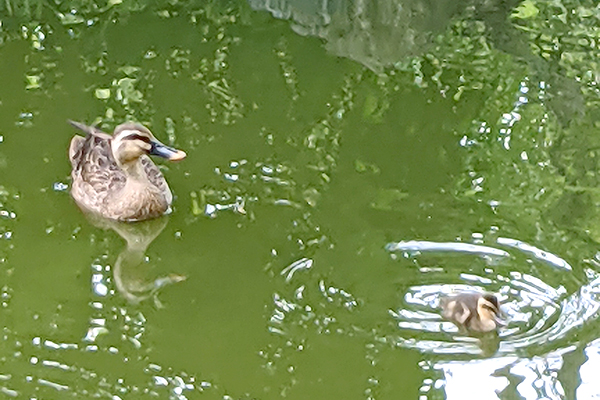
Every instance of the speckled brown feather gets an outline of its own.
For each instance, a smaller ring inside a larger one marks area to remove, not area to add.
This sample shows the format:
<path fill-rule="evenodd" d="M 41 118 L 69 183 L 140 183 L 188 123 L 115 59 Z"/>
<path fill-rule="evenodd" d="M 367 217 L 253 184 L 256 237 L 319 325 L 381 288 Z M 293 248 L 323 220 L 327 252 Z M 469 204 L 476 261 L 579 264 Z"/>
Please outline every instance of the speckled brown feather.
<path fill-rule="evenodd" d="M 163 175 L 158 168 L 152 161 L 148 156 L 144 156 L 140 159 L 146 173 L 148 180 L 162 192 L 164 193 L 166 200 L 169 205 L 171 204 L 173 199 L 172 194 L 168 185 Z"/>

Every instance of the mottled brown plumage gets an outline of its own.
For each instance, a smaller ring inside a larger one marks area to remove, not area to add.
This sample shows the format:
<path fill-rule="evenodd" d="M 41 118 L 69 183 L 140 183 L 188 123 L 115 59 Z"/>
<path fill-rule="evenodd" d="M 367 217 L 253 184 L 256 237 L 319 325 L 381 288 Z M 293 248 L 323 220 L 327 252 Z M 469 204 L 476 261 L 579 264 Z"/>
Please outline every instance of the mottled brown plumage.
<path fill-rule="evenodd" d="M 501 324 L 499 304 L 497 298 L 493 294 L 485 293 L 462 293 L 441 299 L 442 316 L 455 324 L 461 329 L 474 332 L 489 332 L 494 330 Z"/>
<path fill-rule="evenodd" d="M 71 121 L 73 126 L 87 133 L 86 137 L 75 135 L 71 141 L 69 155 L 72 166 L 72 196 L 81 208 L 106 218 L 123 221 L 136 221 L 158 217 L 167 211 L 172 201 L 172 195 L 169 187 L 162 174 L 147 155 L 155 155 L 175 161 L 185 158 L 186 154 L 182 151 L 170 148 L 159 142 L 148 129 L 141 125 L 129 122 L 117 126 L 112 136 L 102 132 L 98 128 Z"/>

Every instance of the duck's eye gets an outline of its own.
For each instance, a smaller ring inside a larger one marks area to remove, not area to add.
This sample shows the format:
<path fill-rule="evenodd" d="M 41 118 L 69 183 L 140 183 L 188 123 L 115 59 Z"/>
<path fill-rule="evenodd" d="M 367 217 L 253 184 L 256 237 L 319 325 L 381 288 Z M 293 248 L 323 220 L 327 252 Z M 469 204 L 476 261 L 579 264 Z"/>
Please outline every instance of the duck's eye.
<path fill-rule="evenodd" d="M 131 134 L 124 137 L 123 140 L 139 140 L 148 144 L 151 144 L 151 140 L 147 136 L 143 136 L 138 134 Z"/>
<path fill-rule="evenodd" d="M 483 304 L 482 307 L 492 313 L 496 314 L 498 312 L 497 308 L 492 306 L 488 304 Z"/>

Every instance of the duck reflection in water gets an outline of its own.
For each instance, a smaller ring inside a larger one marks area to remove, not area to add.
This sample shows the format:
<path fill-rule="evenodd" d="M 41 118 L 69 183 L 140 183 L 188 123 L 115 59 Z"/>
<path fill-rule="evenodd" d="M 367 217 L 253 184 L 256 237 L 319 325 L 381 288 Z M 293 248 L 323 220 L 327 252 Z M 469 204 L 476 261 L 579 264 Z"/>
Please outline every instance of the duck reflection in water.
<path fill-rule="evenodd" d="M 133 223 L 122 222 L 99 218 L 93 215 L 88 215 L 88 219 L 96 226 L 105 229 L 112 229 L 126 241 L 126 246 L 120 253 L 115 262 L 113 270 L 113 277 L 116 289 L 129 302 L 136 304 L 153 297 L 156 307 L 163 308 L 157 296 L 159 290 L 165 286 L 186 280 L 185 276 L 172 273 L 155 279 L 150 276 L 151 269 L 145 259 L 145 252 L 154 239 L 162 232 L 168 221 L 168 216 L 155 219 Z"/>
<path fill-rule="evenodd" d="M 461 331 L 471 333 L 483 333 L 495 331 L 500 326 L 505 325 L 505 321 L 501 318 L 501 313 L 498 300 L 495 295 L 488 293 L 474 293 L 462 293 L 442 298 L 440 302 L 443 317 L 457 325 Z"/>

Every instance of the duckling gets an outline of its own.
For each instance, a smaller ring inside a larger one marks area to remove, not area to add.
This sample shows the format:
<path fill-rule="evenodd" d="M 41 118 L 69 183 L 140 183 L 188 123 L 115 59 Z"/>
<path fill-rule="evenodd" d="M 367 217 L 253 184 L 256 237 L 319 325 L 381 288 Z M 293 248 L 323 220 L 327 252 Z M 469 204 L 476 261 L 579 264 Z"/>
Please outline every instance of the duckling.
<path fill-rule="evenodd" d="M 169 210 L 173 197 L 169 187 L 161 172 L 147 155 L 155 155 L 173 161 L 183 160 L 187 153 L 169 147 L 159 142 L 147 128 L 139 124 L 128 122 L 116 127 L 112 136 L 101 131 L 97 128 L 69 120 L 70 124 L 86 133 L 86 137 L 75 135 L 70 142 L 69 155 L 72 166 L 72 183 L 71 194 L 80 208 L 105 218 L 122 221 L 137 221 L 159 217 Z"/>
<path fill-rule="evenodd" d="M 495 330 L 499 325 L 503 325 L 500 315 L 499 302 L 495 295 L 487 293 L 461 293 L 456 295 L 443 298 L 440 303 L 442 310 L 442 316 L 455 324 L 460 328 L 468 331 L 477 332 L 489 332 Z"/>

